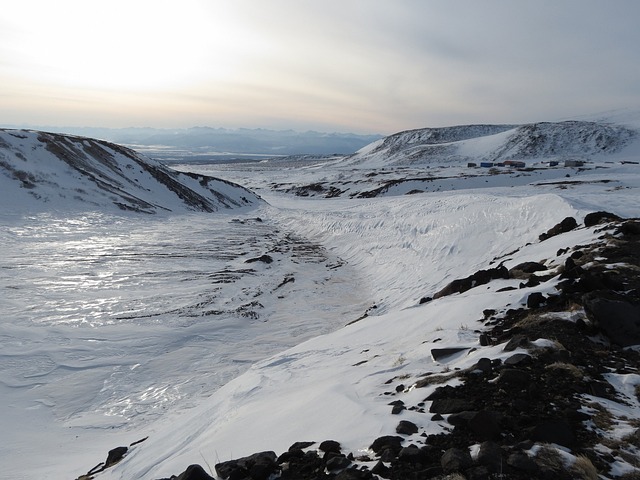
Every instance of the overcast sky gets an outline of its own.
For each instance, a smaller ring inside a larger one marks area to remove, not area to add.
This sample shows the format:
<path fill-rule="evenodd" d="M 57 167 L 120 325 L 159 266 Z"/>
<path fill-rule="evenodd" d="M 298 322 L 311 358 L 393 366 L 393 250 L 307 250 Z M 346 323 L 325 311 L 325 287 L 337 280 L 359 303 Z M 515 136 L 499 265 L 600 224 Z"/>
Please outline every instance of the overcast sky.
<path fill-rule="evenodd" d="M 561 119 L 625 107 L 640 108 L 640 0 L 627 0 L 91 0 L 22 0 L 2 3 L 0 14 L 0 124 L 113 127 L 142 126 L 168 127 L 209 126 L 331 131 L 390 134 L 404 129 L 474 123 L 516 123 Z"/>

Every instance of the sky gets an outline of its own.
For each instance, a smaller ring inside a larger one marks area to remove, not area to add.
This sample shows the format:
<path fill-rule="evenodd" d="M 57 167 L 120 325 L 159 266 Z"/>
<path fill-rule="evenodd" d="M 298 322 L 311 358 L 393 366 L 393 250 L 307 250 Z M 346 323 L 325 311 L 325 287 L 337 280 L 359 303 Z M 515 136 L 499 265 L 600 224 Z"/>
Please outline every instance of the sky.
<path fill-rule="evenodd" d="M 520 123 L 566 119 L 615 109 L 640 107 L 640 3 L 636 0 L 452 0 L 179 0 L 24 0 L 2 2 L 0 21 L 0 125 L 30 125 L 180 128 L 194 126 L 263 128 L 389 134 L 407 129 L 475 123 Z"/>

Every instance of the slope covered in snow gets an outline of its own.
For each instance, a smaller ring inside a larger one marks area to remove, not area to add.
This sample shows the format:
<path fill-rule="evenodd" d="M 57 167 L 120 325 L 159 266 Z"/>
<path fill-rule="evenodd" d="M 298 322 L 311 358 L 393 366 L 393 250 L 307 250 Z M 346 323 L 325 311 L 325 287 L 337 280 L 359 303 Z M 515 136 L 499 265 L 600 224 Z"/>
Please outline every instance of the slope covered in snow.
<path fill-rule="evenodd" d="M 576 158 L 581 159 L 602 159 L 621 152 L 632 143 L 639 141 L 638 129 L 632 126 L 602 122 L 578 121 L 544 122 L 517 126 L 501 125 L 476 125 L 421 129 L 398 133 L 373 143 L 345 159 L 346 166 L 373 167 L 446 163 L 481 162 L 497 162 L 509 160 L 556 159 Z"/>
<path fill-rule="evenodd" d="M 15 211 L 53 210 L 60 209 L 87 210 L 108 208 L 149 213 L 198 211 L 211 212 L 250 206 L 259 203 L 259 198 L 244 188 L 223 180 L 197 175 L 176 172 L 129 149 L 102 141 L 81 137 L 33 131 L 15 130 L 0 130 L 0 188 L 3 206 Z"/>

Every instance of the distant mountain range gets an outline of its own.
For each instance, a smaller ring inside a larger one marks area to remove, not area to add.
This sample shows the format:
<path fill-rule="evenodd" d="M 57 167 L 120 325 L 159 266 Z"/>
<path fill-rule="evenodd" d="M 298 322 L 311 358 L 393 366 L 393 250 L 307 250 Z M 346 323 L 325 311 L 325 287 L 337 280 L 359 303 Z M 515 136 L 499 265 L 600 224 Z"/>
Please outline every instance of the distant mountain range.
<path fill-rule="evenodd" d="M 74 136 L 23 130 L 12 130 L 0 129 L 0 201 L 6 210 L 100 209 L 105 208 L 148 213 L 198 211 L 208 212 L 245 207 L 261 202 L 260 198 L 241 186 L 216 178 L 175 171 L 130 149 L 103 141 Z"/>
<path fill-rule="evenodd" d="M 250 158 L 298 154 L 351 154 L 366 145 L 382 137 L 382 135 L 362 135 L 350 133 L 325 133 L 313 131 L 299 132 L 291 130 L 248 129 L 244 128 L 236 129 L 197 127 L 182 129 L 133 128 L 52 127 L 37 126 L 34 130 L 72 134 L 101 139 L 128 146 L 149 153 L 152 157 L 168 161 L 184 161 L 195 154 L 207 160 L 217 160 L 236 157 L 246 157 Z"/>

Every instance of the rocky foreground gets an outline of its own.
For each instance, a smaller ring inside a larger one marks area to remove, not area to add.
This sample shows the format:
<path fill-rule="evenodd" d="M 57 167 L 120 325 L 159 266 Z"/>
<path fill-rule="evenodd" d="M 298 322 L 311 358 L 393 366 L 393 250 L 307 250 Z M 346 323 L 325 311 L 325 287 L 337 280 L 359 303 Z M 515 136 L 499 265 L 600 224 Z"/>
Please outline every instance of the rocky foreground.
<path fill-rule="evenodd" d="M 562 267 L 553 271 L 541 263 L 527 262 L 508 270 L 499 264 L 454 282 L 421 302 L 464 291 L 499 278 L 521 279 L 520 287 L 533 287 L 559 275 L 555 294 L 531 293 L 526 308 L 479 311 L 477 331 L 479 346 L 503 345 L 502 350 L 515 352 L 504 361 L 483 357 L 471 368 L 412 378 L 390 378 L 379 393 L 389 398 L 389 415 L 398 415 L 396 434 L 373 439 L 367 457 L 343 451 L 338 439 L 301 439 L 284 452 L 264 452 L 214 465 L 216 476 L 226 480 L 264 480 L 276 478 L 304 480 L 395 479 L 555 479 L 640 478 L 640 414 L 636 407 L 640 399 L 640 385 L 623 390 L 614 379 L 640 374 L 640 219 L 622 219 L 601 211 L 585 217 L 586 227 L 597 226 L 600 235 L 594 244 L 573 246 L 569 251 L 559 251 L 557 256 L 570 254 Z M 422 425 L 402 419 L 405 409 L 424 413 L 424 423 L 436 421 L 448 424 L 447 433 L 427 436 Z M 78 479 L 89 480 L 127 455 L 128 447 L 118 447 L 110 452 L 107 460 Z M 171 480 L 213 479 L 211 466 L 192 465 Z M 405 391 L 440 385 L 416 405 L 402 400 Z M 542 241 L 578 227 L 577 222 L 570 217 L 539 237 Z M 461 353 L 456 348 L 433 349 L 434 358 Z"/>

